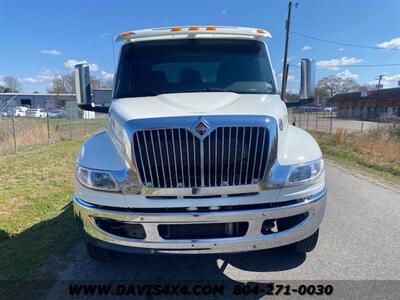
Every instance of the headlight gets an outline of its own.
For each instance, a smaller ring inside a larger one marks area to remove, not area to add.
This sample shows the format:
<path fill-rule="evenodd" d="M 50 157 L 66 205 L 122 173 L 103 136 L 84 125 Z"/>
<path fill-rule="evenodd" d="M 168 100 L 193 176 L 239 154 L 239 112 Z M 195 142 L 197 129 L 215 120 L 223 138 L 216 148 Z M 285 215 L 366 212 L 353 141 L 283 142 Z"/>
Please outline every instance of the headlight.
<path fill-rule="evenodd" d="M 91 189 L 101 190 L 105 191 L 116 192 L 120 191 L 120 187 L 118 185 L 116 181 L 110 173 L 106 171 L 88 169 L 81 166 L 77 166 L 76 176 L 78 181 L 83 185 Z"/>
<path fill-rule="evenodd" d="M 323 159 L 318 159 L 318 160 L 303 164 L 295 166 L 293 166 L 289 173 L 287 180 L 288 185 L 301 183 L 309 181 L 319 176 L 323 170 L 324 164 L 324 163 Z"/>

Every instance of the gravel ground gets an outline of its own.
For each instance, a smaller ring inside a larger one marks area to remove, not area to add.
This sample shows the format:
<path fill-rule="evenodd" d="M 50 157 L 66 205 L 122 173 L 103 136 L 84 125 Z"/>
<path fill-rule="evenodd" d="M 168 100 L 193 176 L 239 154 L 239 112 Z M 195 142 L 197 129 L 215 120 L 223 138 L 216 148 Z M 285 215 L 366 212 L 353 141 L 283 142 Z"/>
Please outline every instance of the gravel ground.
<path fill-rule="evenodd" d="M 78 244 L 64 257 L 59 259 L 60 263 L 56 277 L 57 282 L 49 292 L 48 298 L 63 298 L 67 293 L 65 280 L 86 280 L 119 282 L 128 280 L 132 281 L 163 282 L 200 281 L 204 283 L 223 281 L 232 284 L 243 282 L 268 282 L 278 280 L 400 280 L 400 191 L 377 184 L 328 163 L 327 168 L 328 204 L 325 218 L 320 231 L 320 238 L 317 248 L 309 254 L 294 256 L 280 249 L 244 254 L 217 256 L 135 256 L 120 254 L 112 262 L 101 264 L 94 262 L 87 256 L 83 244 Z M 361 293 L 372 287 L 376 282 L 363 282 L 362 291 L 358 285 L 352 291 Z M 338 286 L 347 286 L 350 282 L 334 282 Z M 388 288 L 386 298 L 390 298 L 394 293 Z"/>

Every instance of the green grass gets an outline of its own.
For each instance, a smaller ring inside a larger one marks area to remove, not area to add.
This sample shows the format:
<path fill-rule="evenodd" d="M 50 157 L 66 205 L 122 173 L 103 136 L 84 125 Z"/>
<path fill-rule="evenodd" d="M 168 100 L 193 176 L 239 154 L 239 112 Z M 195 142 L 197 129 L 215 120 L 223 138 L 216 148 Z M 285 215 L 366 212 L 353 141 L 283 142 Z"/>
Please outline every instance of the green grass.
<path fill-rule="evenodd" d="M 51 279 L 51 274 L 40 272 L 43 266 L 50 256 L 64 253 L 78 241 L 79 234 L 73 218 L 71 203 L 71 197 L 73 190 L 74 171 L 76 155 L 81 143 L 77 141 L 69 141 L 48 145 L 35 147 L 10 155 L 0 156 L 0 261 L 1 270 L 0 280 L 7 280 L 0 289 L 0 295 L 5 293 L 1 289 L 13 289 L 24 280 Z"/>

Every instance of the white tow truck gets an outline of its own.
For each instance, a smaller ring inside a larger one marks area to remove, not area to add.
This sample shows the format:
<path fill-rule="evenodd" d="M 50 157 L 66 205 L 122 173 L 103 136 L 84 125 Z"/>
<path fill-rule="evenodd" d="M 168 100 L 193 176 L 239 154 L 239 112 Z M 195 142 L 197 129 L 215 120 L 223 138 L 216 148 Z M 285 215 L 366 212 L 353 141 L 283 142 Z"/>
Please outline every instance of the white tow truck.
<path fill-rule="evenodd" d="M 268 249 L 288 245 L 288 249 L 302 253 L 312 251 L 317 244 L 319 229 L 325 211 L 327 190 L 325 185 L 324 164 L 319 146 L 307 132 L 289 124 L 287 107 L 309 103 L 314 98 L 313 65 L 312 60 L 302 59 L 300 102 L 287 104 L 280 98 L 266 43 L 271 36 L 266 30 L 240 27 L 194 26 L 183 26 L 123 32 L 116 40 L 125 42 L 121 49 L 118 68 L 114 79 L 113 98 L 109 106 L 95 104 L 91 96 L 89 67 L 86 63 L 75 67 L 78 105 L 81 109 L 109 113 L 108 122 L 105 130 L 91 137 L 84 142 L 77 159 L 75 192 L 73 198 L 74 214 L 84 234 L 89 255 L 95 260 L 107 260 L 114 251 L 138 253 L 171 253 L 190 254 L 243 252 Z"/>

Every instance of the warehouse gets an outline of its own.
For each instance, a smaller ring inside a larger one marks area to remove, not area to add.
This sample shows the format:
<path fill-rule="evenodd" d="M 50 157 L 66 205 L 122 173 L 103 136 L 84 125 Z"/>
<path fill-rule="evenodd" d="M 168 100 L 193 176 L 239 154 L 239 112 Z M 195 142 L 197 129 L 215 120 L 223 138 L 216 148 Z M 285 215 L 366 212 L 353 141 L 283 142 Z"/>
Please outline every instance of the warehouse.
<path fill-rule="evenodd" d="M 0 93 L 0 108 L 3 106 L 26 106 L 32 108 L 45 108 L 49 110 L 65 107 L 66 102 L 75 102 L 76 98 L 75 94 L 50 94 L 34 93 L 30 94 L 26 93 Z"/>
<path fill-rule="evenodd" d="M 12 106 L 26 106 L 30 108 L 43 108 L 50 111 L 56 109 L 64 109 L 70 112 L 77 117 L 82 115 L 78 113 L 78 108 L 76 104 L 76 94 L 58 94 L 36 93 L 0 93 L 0 111 L 6 110 Z M 112 97 L 110 89 L 99 89 L 97 90 L 93 90 L 93 100 L 97 103 L 109 103 Z"/>
<path fill-rule="evenodd" d="M 337 116 L 339 118 L 349 119 L 382 121 L 400 117 L 400 88 L 391 88 L 389 89 L 384 89 L 368 91 L 355 92 L 343 94 L 338 94 L 332 97 L 329 102 L 336 104 Z"/>

